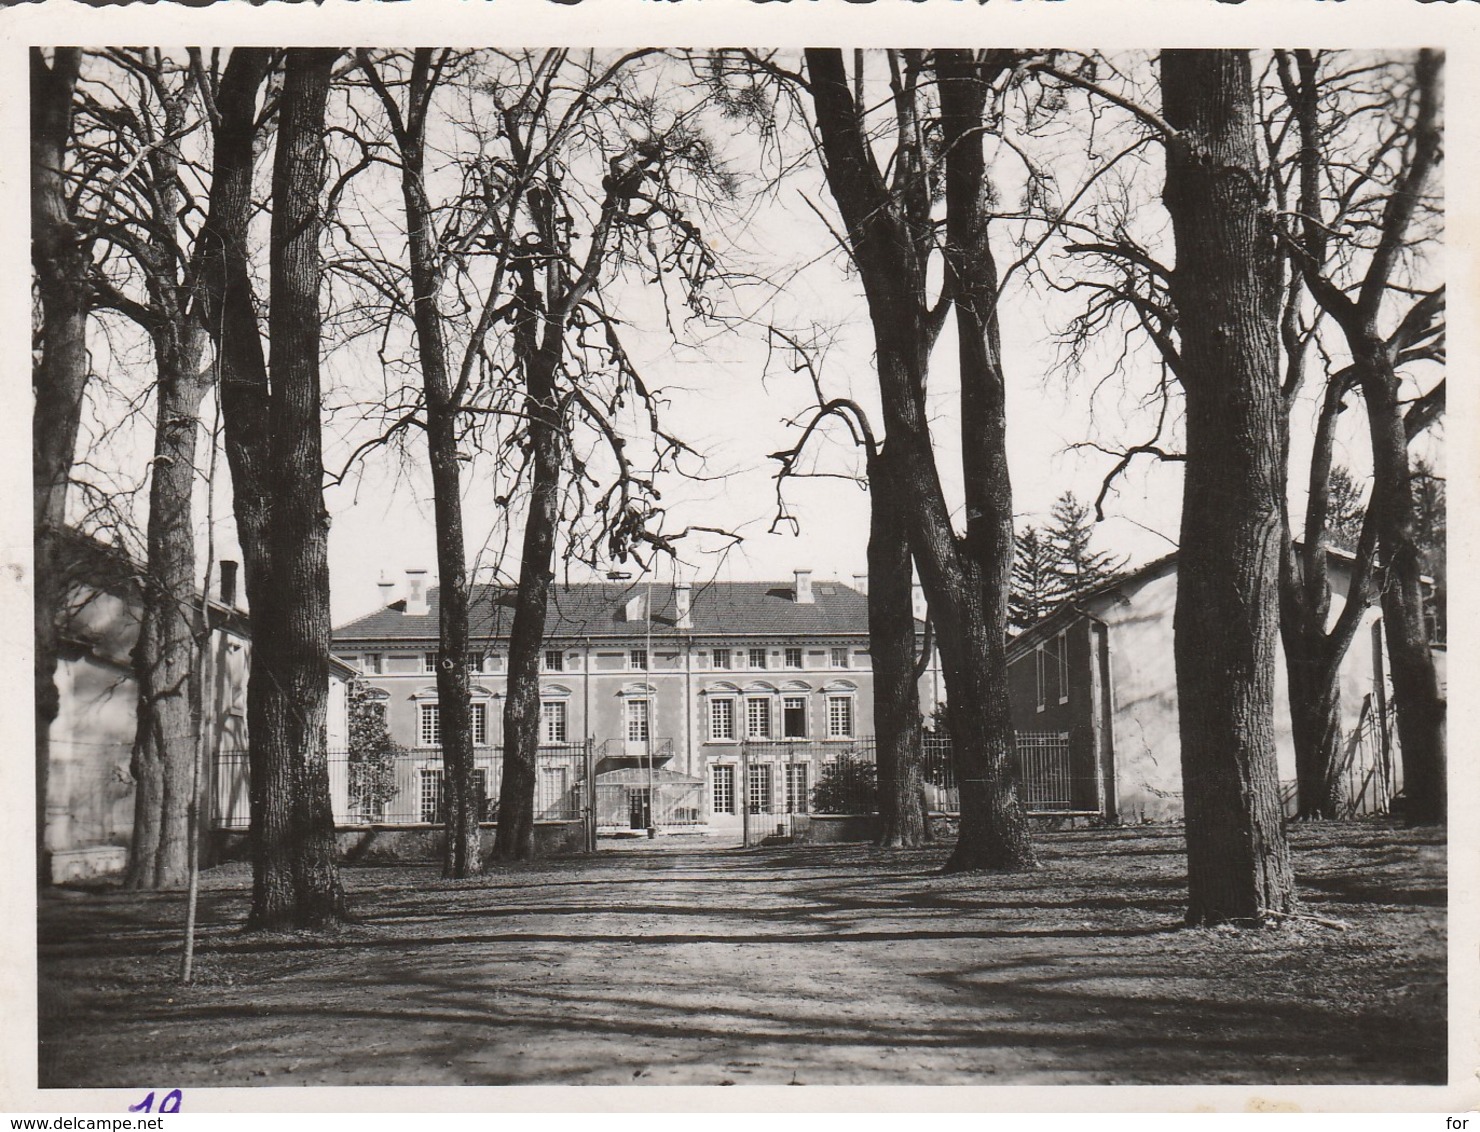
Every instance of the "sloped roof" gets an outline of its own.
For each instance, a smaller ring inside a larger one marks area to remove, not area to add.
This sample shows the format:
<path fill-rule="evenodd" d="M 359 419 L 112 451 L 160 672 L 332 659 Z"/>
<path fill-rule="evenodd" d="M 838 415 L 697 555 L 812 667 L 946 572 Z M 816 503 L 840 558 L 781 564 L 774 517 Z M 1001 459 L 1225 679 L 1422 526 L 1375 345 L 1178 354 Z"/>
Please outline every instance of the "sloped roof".
<path fill-rule="evenodd" d="M 1016 659 L 1028 647 L 1034 645 L 1052 635 L 1072 621 L 1088 612 L 1084 607 L 1132 582 L 1149 577 L 1175 565 L 1178 553 L 1174 551 L 1134 568 L 1117 573 L 1073 600 L 1062 601 L 1056 608 L 1010 640 L 1007 646 L 1009 660 Z"/>
<path fill-rule="evenodd" d="M 840 582 L 813 582 L 814 603 L 797 604 L 791 582 L 716 582 L 694 585 L 691 591 L 691 629 L 677 629 L 673 585 L 656 583 L 652 586 L 653 616 L 651 630 L 654 640 L 693 636 L 793 637 L 868 634 L 867 596 Z M 625 639 L 644 637 L 649 629 L 643 620 L 626 621 L 625 608 L 632 598 L 646 595 L 646 583 L 599 582 L 551 585 L 545 637 L 552 639 Z M 336 649 L 352 643 L 434 641 L 438 638 L 439 586 L 428 591 L 428 611 L 424 614 L 406 614 L 404 600 L 338 627 L 332 636 Z M 474 585 L 470 598 L 470 637 L 476 641 L 506 639 L 512 622 L 516 591 L 510 586 Z"/>
<path fill-rule="evenodd" d="M 1087 606 L 1111 594 L 1125 586 L 1175 567 L 1179 555 L 1176 550 L 1135 568 L 1118 573 L 1092 588 L 1075 600 L 1062 602 L 1055 609 L 1011 639 L 1007 646 L 1009 660 L 1016 660 L 1026 649 L 1044 640 L 1077 618 L 1092 612 Z M 1327 552 L 1331 567 L 1338 569 L 1349 569 L 1355 560 L 1355 555 L 1340 548 L 1328 546 Z M 1295 540 L 1295 547 L 1303 546 L 1300 540 Z"/>

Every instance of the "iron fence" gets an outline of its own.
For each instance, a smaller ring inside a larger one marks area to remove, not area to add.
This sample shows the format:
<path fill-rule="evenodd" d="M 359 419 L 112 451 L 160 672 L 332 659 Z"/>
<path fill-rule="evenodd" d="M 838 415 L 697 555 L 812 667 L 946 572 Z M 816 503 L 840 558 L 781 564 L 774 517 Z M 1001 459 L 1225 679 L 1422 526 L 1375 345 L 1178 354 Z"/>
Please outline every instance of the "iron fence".
<path fill-rule="evenodd" d="M 335 822 L 337 826 L 443 824 L 446 816 L 446 776 L 440 749 L 401 749 L 381 755 L 366 757 L 350 751 L 330 751 L 328 757 L 330 792 Z M 583 820 L 588 808 L 589 746 L 582 744 L 539 747 L 536 760 L 535 819 L 549 821 Z M 248 765 L 245 752 L 233 752 L 218 759 L 215 775 L 214 826 L 224 829 L 244 829 L 249 826 Z M 475 777 L 481 820 L 495 820 L 503 771 L 502 748 L 475 748 Z"/>

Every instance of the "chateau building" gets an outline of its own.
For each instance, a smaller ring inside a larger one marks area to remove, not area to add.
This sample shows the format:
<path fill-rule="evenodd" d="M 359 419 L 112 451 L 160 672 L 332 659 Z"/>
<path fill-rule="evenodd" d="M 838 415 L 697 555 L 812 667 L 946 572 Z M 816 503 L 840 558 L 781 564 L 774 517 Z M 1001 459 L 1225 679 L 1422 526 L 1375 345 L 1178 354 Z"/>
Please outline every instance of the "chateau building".
<path fill-rule="evenodd" d="M 797 571 L 790 582 L 647 583 L 642 581 L 555 585 L 551 590 L 541 668 L 541 745 L 547 749 L 592 744 L 599 823 L 605 828 L 653 825 L 651 787 L 691 785 L 685 806 L 665 812 L 661 824 L 703 825 L 717 831 L 740 824 L 743 805 L 753 813 L 798 813 L 825 762 L 871 738 L 873 701 L 865 582 L 814 581 L 809 571 Z M 334 631 L 333 652 L 351 665 L 382 702 L 391 736 L 401 746 L 427 755 L 425 819 L 431 821 L 441 722 L 437 690 L 438 590 L 422 571 L 411 570 L 399 596 L 393 583 L 382 582 L 381 608 Z M 487 779 L 501 747 L 508 644 L 515 594 L 509 587 L 474 586 L 470 624 L 474 740 Z M 539 808 L 558 812 L 566 785 L 563 767 L 542 767 Z M 921 680 L 923 711 L 931 711 L 941 682 L 934 659 Z"/>

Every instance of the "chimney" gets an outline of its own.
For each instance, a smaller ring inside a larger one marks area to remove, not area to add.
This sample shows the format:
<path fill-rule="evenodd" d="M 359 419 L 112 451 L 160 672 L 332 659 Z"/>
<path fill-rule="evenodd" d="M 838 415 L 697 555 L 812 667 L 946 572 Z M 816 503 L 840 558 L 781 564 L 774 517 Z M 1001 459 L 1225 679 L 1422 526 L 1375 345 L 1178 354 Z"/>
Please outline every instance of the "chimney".
<path fill-rule="evenodd" d="M 917 620 L 924 621 L 928 614 L 928 606 L 922 584 L 913 582 L 912 589 L 912 613 Z"/>
<path fill-rule="evenodd" d="M 429 612 L 427 593 L 427 571 L 423 569 L 407 569 L 406 574 L 407 590 L 404 613 L 408 615 L 426 616 Z"/>
<path fill-rule="evenodd" d="M 675 586 L 676 629 L 692 629 L 691 604 L 691 583 L 685 582 L 678 582 Z"/>
<path fill-rule="evenodd" d="M 866 596 L 868 593 L 868 577 L 867 573 L 856 573 L 852 576 L 854 588 L 857 592 Z"/>
<path fill-rule="evenodd" d="M 624 619 L 628 622 L 638 622 L 646 619 L 646 595 L 642 592 L 637 592 L 630 597 L 624 606 Z"/>
<path fill-rule="evenodd" d="M 380 597 L 380 605 L 382 609 L 387 607 L 391 604 L 393 597 L 394 583 L 387 580 L 383 576 L 377 584 Z"/>
<path fill-rule="evenodd" d="M 236 608 L 236 590 L 238 565 L 236 561 L 223 559 L 220 563 L 220 603 L 230 608 Z"/>
<path fill-rule="evenodd" d="M 813 604 L 814 600 L 810 570 L 796 570 L 795 575 L 795 584 L 794 599 L 797 604 Z"/>

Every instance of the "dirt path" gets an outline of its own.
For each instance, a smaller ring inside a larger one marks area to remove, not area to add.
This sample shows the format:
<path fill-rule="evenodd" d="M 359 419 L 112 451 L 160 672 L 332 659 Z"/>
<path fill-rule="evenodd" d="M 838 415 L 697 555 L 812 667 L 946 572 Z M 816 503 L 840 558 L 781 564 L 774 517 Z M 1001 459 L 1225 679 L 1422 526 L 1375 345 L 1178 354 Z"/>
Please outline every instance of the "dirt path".
<path fill-rule="evenodd" d="M 167 1077 L 180 1086 L 319 1084 L 599 1084 L 1442 1083 L 1445 1033 L 1443 844 L 1430 836 L 1364 825 L 1296 831 L 1297 861 L 1309 910 L 1353 924 L 1349 932 L 1312 924 L 1255 932 L 1178 930 L 1182 843 L 1178 830 L 1067 832 L 1042 837 L 1046 867 L 1032 875 L 944 877 L 935 873 L 945 849 L 888 855 L 860 846 L 764 850 L 624 852 L 504 870 L 474 882 L 442 882 L 430 868 L 346 870 L 361 921 L 329 937 L 242 936 L 245 874 L 219 870 L 209 878 L 198 985 L 173 985 L 180 900 L 99 892 L 48 897 L 41 909 L 41 1083 L 45 1086 L 130 1086 Z"/>

